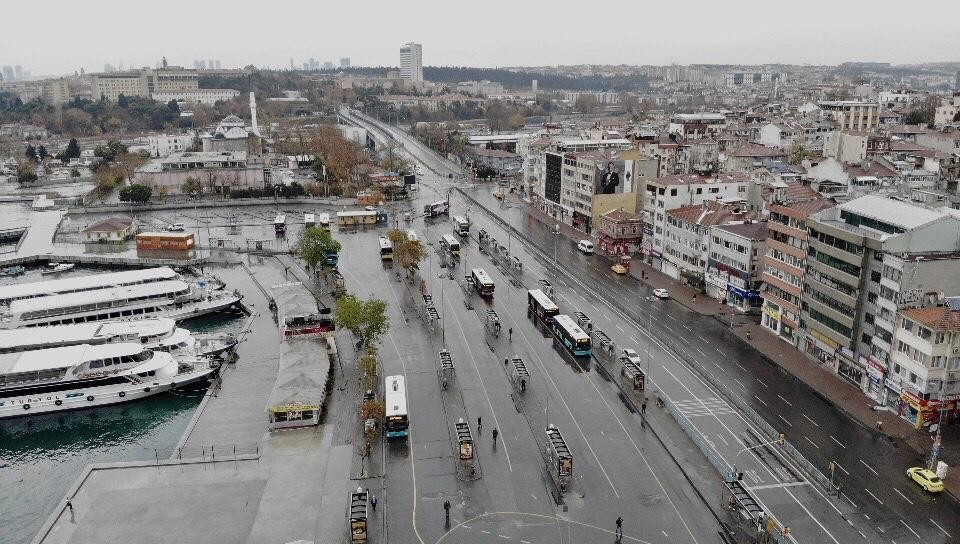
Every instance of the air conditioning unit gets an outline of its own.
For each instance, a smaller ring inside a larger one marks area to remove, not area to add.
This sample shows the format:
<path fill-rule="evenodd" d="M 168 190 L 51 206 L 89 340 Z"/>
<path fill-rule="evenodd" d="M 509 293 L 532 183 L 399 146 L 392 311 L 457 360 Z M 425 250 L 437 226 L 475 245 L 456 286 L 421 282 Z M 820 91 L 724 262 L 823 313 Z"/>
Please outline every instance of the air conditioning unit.
<path fill-rule="evenodd" d="M 960 346 L 957 346 L 952 348 L 952 353 L 953 355 L 957 355 L 960 354 Z"/>

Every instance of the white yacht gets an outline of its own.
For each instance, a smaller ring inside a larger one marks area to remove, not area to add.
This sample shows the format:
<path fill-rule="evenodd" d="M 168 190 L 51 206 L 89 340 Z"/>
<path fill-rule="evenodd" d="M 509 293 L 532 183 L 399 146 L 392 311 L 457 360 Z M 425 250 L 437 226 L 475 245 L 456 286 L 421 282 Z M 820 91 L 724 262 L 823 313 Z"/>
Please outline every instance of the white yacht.
<path fill-rule="evenodd" d="M 15 284 L 0 287 L 0 305 L 8 305 L 14 301 L 24 299 L 60 294 L 67 294 L 108 288 L 147 284 L 158 282 L 181 279 L 180 275 L 169 267 L 152 268 L 73 277 L 53 280 Z"/>
<path fill-rule="evenodd" d="M 83 344 L 13 353 L 0 354 L 0 419 L 109 405 L 144 398 L 205 379 L 217 369 L 205 358 L 187 358 L 179 360 L 169 353 L 147 349 L 138 343 Z"/>
<path fill-rule="evenodd" d="M 237 340 L 234 335 L 227 333 L 215 333 L 196 335 L 185 329 L 177 327 L 173 318 L 146 318 L 137 320 L 93 322 L 34 328 L 28 335 L 19 330 L 0 330 L 0 354 L 83 344 L 97 345 L 111 343 L 135 342 L 151 350 L 168 352 L 178 356 L 217 356 L 236 347 Z"/>
<path fill-rule="evenodd" d="M 238 305 L 242 298 L 236 291 L 232 293 L 206 290 L 179 280 L 162 280 L 148 283 L 116 286 L 72 292 L 65 294 L 58 293 L 13 299 L 6 307 L 0 306 L 0 329 L 10 329 L 82 323 L 96 321 L 152 317 L 166 317 L 178 321 L 227 309 Z M 0 301 L 4 298 L 0 289 Z"/>

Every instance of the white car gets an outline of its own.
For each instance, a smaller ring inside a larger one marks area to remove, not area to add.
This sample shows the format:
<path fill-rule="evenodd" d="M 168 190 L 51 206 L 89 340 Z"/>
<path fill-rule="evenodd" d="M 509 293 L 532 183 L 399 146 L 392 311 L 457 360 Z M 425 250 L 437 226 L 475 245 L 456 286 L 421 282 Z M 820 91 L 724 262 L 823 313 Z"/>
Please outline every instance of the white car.
<path fill-rule="evenodd" d="M 377 211 L 377 207 L 373 206 L 366 206 L 365 209 L 365 211 Z"/>
<path fill-rule="evenodd" d="M 658 298 L 663 299 L 669 299 L 670 297 L 669 293 L 666 289 L 660 288 L 653 290 L 653 295 Z"/>
<path fill-rule="evenodd" d="M 186 229 L 185 228 L 183 223 L 175 223 L 169 226 L 168 226 L 167 230 L 171 232 L 182 232 Z"/>
<path fill-rule="evenodd" d="M 589 240 L 580 240 L 577 245 L 578 250 L 586 254 L 592 254 L 594 251 L 594 244 Z"/>
<path fill-rule="evenodd" d="M 623 356 L 629 359 L 639 358 L 639 355 L 634 349 L 630 348 L 624 348 L 623 351 Z"/>

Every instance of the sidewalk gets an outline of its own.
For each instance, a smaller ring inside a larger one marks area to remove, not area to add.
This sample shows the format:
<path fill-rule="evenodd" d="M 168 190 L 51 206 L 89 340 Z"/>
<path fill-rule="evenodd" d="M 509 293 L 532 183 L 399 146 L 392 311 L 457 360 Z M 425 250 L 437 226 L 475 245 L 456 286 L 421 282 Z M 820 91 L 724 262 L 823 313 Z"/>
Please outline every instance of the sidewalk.
<path fill-rule="evenodd" d="M 760 325 L 756 316 L 737 314 L 733 317 L 735 325 L 731 330 L 733 334 L 756 349 L 768 359 L 811 387 L 817 394 L 863 426 L 875 432 L 876 423 L 881 420 L 883 427 L 882 434 L 906 445 L 923 458 L 928 454 L 931 443 L 930 437 L 893 413 L 887 410 L 876 412 L 872 408 L 876 403 L 859 389 L 818 364 L 794 346 L 776 337 Z M 729 323 L 732 308 L 656 270 L 641 260 L 631 261 L 630 276 L 651 288 L 667 288 L 673 300 L 700 315 L 712 316 L 724 323 Z M 946 430 L 941 451 L 941 459 L 952 466 L 960 465 L 960 453 L 947 446 L 956 442 L 957 433 Z M 531 207 L 526 207 L 527 215 L 552 228 L 559 224 L 556 220 Z M 560 233 L 574 240 L 592 237 L 565 224 L 560 224 Z M 945 479 L 946 490 L 955 497 L 960 498 L 960 478 Z M 511 200 L 511 205 L 523 207 L 523 203 Z M 600 252 L 596 254 L 601 257 L 610 258 Z"/>

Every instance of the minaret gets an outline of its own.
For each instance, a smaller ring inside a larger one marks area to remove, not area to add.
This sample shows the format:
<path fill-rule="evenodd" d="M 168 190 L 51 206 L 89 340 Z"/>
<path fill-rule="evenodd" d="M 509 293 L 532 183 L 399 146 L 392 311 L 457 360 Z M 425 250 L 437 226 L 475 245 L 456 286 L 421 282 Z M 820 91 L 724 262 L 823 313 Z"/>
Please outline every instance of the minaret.
<path fill-rule="evenodd" d="M 257 112 L 254 92 L 249 92 L 249 101 L 251 116 L 251 128 L 253 133 L 259 136 L 259 131 L 257 119 Z"/>

